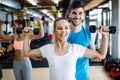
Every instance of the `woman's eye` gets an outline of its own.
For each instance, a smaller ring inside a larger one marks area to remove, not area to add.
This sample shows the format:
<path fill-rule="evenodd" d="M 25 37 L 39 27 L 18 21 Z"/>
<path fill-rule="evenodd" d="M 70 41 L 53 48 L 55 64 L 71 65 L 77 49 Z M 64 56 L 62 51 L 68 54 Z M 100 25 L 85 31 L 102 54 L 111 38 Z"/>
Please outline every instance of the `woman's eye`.
<path fill-rule="evenodd" d="M 68 27 L 65 27 L 65 29 L 68 29 Z"/>
<path fill-rule="evenodd" d="M 58 28 L 60 30 L 63 28 Z"/>

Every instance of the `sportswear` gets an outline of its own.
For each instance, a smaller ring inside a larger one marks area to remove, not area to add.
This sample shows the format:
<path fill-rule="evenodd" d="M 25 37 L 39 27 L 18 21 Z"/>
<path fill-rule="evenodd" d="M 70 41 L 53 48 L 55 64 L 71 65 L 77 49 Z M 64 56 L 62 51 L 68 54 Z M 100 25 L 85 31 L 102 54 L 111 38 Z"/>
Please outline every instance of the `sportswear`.
<path fill-rule="evenodd" d="M 87 48 L 89 45 L 91 41 L 91 35 L 88 27 L 85 27 L 83 25 L 81 31 L 77 32 L 73 32 L 71 31 L 69 36 L 68 41 L 69 42 L 72 44 L 78 44 L 83 46 Z M 78 58 L 76 65 L 76 80 L 88 80 L 90 76 L 89 71 L 89 59 L 85 57 L 81 57 L 83 58 Z"/>
<path fill-rule="evenodd" d="M 23 41 L 20 41 L 14 40 L 14 45 L 13 45 L 15 50 L 23 50 Z"/>
<path fill-rule="evenodd" d="M 58 55 L 54 52 L 54 48 L 55 44 L 48 44 L 40 48 L 42 55 L 42 56 L 48 60 L 49 67 L 50 73 L 50 80 L 76 80 L 75 77 L 75 70 L 76 62 L 78 58 L 78 57 L 82 57 L 86 49 L 85 47 L 75 44 L 68 44 L 70 45 L 68 51 L 65 55 Z"/>

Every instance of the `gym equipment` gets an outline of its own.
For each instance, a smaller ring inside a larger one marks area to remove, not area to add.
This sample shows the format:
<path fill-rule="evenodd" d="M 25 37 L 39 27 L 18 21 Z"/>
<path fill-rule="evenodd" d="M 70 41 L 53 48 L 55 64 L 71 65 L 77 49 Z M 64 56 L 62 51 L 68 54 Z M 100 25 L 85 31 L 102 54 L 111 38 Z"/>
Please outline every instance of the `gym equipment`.
<path fill-rule="evenodd" d="M 53 34 L 49 34 L 48 36 L 50 40 L 51 41 L 52 41 L 54 37 Z"/>
<path fill-rule="evenodd" d="M 116 80 L 120 80 L 120 66 L 115 66 L 117 67 L 113 67 L 110 72 L 110 76 Z"/>
<path fill-rule="evenodd" d="M 0 79 L 3 77 L 2 66 L 0 63 Z"/>
<path fill-rule="evenodd" d="M 19 27 L 17 27 L 16 30 L 17 34 L 21 34 L 23 32 L 23 28 Z M 39 28 L 34 28 L 33 33 L 36 35 L 40 34 L 39 33 Z"/>
<path fill-rule="evenodd" d="M 9 53 L 14 51 L 13 45 L 11 44 L 7 45 L 6 47 L 2 47 L 0 50 L 0 57 L 3 56 L 4 56 Z"/>
<path fill-rule="evenodd" d="M 45 21 L 45 16 L 43 16 L 42 15 L 41 20 Z"/>
<path fill-rule="evenodd" d="M 4 20 L 4 24 L 8 25 L 6 24 L 10 23 L 6 20 L 5 22 Z"/>
<path fill-rule="evenodd" d="M 30 17 L 30 21 L 34 21 L 34 17 Z"/>
<path fill-rule="evenodd" d="M 9 53 L 13 51 L 14 51 L 13 44 L 11 44 L 7 46 L 7 53 Z"/>
<path fill-rule="evenodd" d="M 104 61 L 104 67 L 107 72 L 109 72 L 110 76 L 116 80 L 120 80 L 120 62 L 119 61 L 120 59 L 114 59 L 108 54 L 107 53 L 106 59 Z"/>
<path fill-rule="evenodd" d="M 40 34 L 39 33 L 39 28 L 34 28 L 33 33 L 36 35 Z"/>
<path fill-rule="evenodd" d="M 119 61 L 120 59 L 114 59 L 115 64 L 114 62 L 115 65 L 111 68 L 110 72 L 110 76 L 116 80 L 120 80 L 120 62 Z"/>
<path fill-rule="evenodd" d="M 19 27 L 17 27 L 16 30 L 17 34 L 21 34 L 23 30 L 23 28 Z"/>
<path fill-rule="evenodd" d="M 3 56 L 6 50 L 6 48 L 2 47 L 0 50 L 0 56 Z"/>
<path fill-rule="evenodd" d="M 91 33 L 95 33 L 97 29 L 100 29 L 98 28 L 94 25 L 90 25 L 92 26 L 89 26 L 89 29 Z M 109 29 L 109 33 L 114 34 L 116 33 L 116 27 L 114 26 L 110 26 Z"/>

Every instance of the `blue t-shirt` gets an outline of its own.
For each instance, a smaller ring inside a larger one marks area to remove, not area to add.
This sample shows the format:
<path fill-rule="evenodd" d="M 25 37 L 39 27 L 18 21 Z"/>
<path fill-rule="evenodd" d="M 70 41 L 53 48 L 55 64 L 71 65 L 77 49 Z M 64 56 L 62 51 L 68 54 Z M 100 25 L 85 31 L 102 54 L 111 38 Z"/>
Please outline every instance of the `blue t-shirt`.
<path fill-rule="evenodd" d="M 73 43 L 78 44 L 79 44 L 85 47 L 88 47 L 91 41 L 91 35 L 88 27 L 83 27 L 83 25 L 81 31 L 76 33 L 77 32 L 72 32 L 72 30 L 69 36 L 68 41 L 69 42 L 72 44 L 75 44 Z M 89 78 L 89 59 L 85 57 L 81 57 L 83 58 L 78 58 L 76 65 L 76 72 L 75 77 L 76 75 L 76 80 L 88 80 Z"/>

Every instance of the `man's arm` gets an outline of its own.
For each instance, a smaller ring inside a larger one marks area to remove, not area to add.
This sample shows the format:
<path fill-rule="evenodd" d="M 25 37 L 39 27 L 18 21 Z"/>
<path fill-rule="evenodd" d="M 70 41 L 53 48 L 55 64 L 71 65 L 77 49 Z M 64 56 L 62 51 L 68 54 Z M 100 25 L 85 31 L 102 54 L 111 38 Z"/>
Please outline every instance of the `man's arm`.
<path fill-rule="evenodd" d="M 100 47 L 99 51 L 97 51 L 90 49 L 86 49 L 84 56 L 88 57 L 89 58 L 96 58 L 97 57 L 101 59 L 104 59 L 106 56 L 108 48 L 108 27 L 102 26 L 101 25 L 100 32 L 102 36 L 102 43 Z"/>
<path fill-rule="evenodd" d="M 96 50 L 95 44 L 96 34 L 97 33 L 91 33 L 91 42 L 89 46 L 90 49 L 95 50 Z"/>

